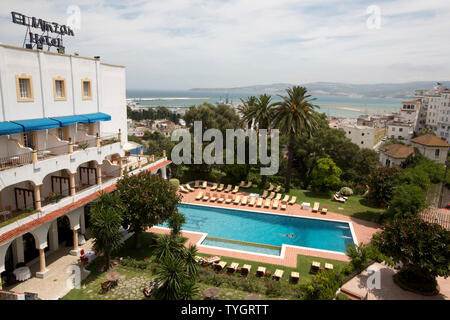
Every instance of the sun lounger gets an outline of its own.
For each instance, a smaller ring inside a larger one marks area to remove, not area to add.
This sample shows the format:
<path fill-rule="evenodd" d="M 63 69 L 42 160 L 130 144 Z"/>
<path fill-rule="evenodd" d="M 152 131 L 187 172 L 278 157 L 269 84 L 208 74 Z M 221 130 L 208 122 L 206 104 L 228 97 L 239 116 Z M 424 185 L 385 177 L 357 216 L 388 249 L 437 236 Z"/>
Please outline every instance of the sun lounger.
<path fill-rule="evenodd" d="M 201 187 L 204 189 L 208 188 L 207 187 L 207 181 L 205 181 L 203 182 Z"/>
<path fill-rule="evenodd" d="M 276 189 L 275 188 L 274 192 L 277 193 L 281 190 L 281 186 L 279 184 Z"/>
<path fill-rule="evenodd" d="M 233 194 L 237 193 L 239 190 L 239 186 L 235 186 L 233 190 L 232 191 Z"/>
<path fill-rule="evenodd" d="M 224 189 L 224 184 L 220 184 L 218 188 L 217 187 L 217 191 L 223 191 Z"/>
<path fill-rule="evenodd" d="M 239 187 L 241 187 L 245 186 L 245 181 L 241 181 L 239 185 Z"/>
<path fill-rule="evenodd" d="M 218 256 L 212 256 L 214 257 L 204 258 L 203 259 L 203 264 L 208 264 L 206 265 L 217 263 L 222 259 Z"/>
<path fill-rule="evenodd" d="M 241 199 L 241 195 L 236 195 L 238 196 L 235 196 L 233 203 L 234 204 L 236 205 L 240 203 Z"/>
<path fill-rule="evenodd" d="M 226 192 L 230 192 L 232 188 L 232 185 L 228 184 L 230 185 L 227 185 L 227 188 L 223 191 Z"/>
<path fill-rule="evenodd" d="M 284 273 L 284 270 L 278 269 L 277 268 L 272 277 L 277 280 L 279 280 L 283 277 Z"/>
<path fill-rule="evenodd" d="M 325 269 L 328 270 L 333 270 L 333 264 L 327 263 L 325 263 Z"/>
<path fill-rule="evenodd" d="M 252 186 L 252 182 L 250 180 L 245 187 L 244 185 L 243 188 L 247 188 L 247 189 L 251 187 Z"/>
<path fill-rule="evenodd" d="M 266 268 L 264 267 L 259 266 L 256 272 L 256 275 L 259 276 L 265 276 L 266 272 Z"/>
<path fill-rule="evenodd" d="M 199 256 L 195 256 L 194 258 L 197 263 L 202 264 L 206 261 L 205 260 L 204 258 Z"/>
<path fill-rule="evenodd" d="M 277 193 L 275 199 L 277 200 L 281 200 L 282 194 L 281 193 Z"/>
<path fill-rule="evenodd" d="M 324 205 L 321 211 L 321 214 L 326 214 L 328 212 L 328 208 L 325 206 Z"/>
<path fill-rule="evenodd" d="M 312 212 L 318 212 L 319 208 L 319 204 L 320 206 L 319 202 L 315 202 L 313 207 Z"/>
<path fill-rule="evenodd" d="M 250 197 L 249 204 L 247 205 L 251 206 L 254 206 L 256 201 L 256 197 Z"/>
<path fill-rule="evenodd" d="M 272 204 L 272 208 L 275 209 L 279 208 L 278 207 L 279 201 L 280 200 L 274 199 Z"/>
<path fill-rule="evenodd" d="M 241 269 L 241 275 L 248 275 L 250 272 L 252 266 L 247 264 L 244 264 L 242 268 Z"/>
<path fill-rule="evenodd" d="M 200 186 L 200 181 L 198 180 L 196 180 L 194 186 L 194 188 L 199 188 Z"/>
<path fill-rule="evenodd" d="M 214 183 L 210 190 L 213 191 L 215 191 L 216 190 L 218 185 L 216 184 L 218 183 Z"/>
<path fill-rule="evenodd" d="M 271 191 L 273 191 L 274 187 L 270 182 L 270 185 L 268 189 L 266 190 L 270 192 Z"/>
<path fill-rule="evenodd" d="M 256 205 L 256 207 L 261 207 L 263 202 L 263 198 L 258 198 Z"/>
<path fill-rule="evenodd" d="M 203 198 L 203 199 L 201 200 L 206 201 L 210 198 L 210 194 L 208 191 Z"/>
<path fill-rule="evenodd" d="M 311 265 L 310 272 L 310 273 L 317 274 L 320 270 L 320 262 L 314 261 L 313 260 Z"/>
<path fill-rule="evenodd" d="M 217 194 L 215 193 L 211 196 L 210 201 L 211 202 L 215 202 L 217 199 Z"/>
<path fill-rule="evenodd" d="M 187 190 L 191 191 L 191 192 L 196 190 L 193 188 L 188 184 L 185 185 L 185 186 Z"/>
<path fill-rule="evenodd" d="M 223 201 L 225 200 L 221 194 L 220 194 L 218 199 L 217 200 L 218 204 L 219 203 L 225 202 Z"/>
<path fill-rule="evenodd" d="M 275 193 L 273 192 L 271 192 L 269 196 L 268 195 L 267 199 L 271 199 L 270 200 L 274 198 L 275 197 Z"/>
<path fill-rule="evenodd" d="M 286 201 L 282 201 L 281 203 L 281 207 L 279 207 L 283 210 L 286 210 L 287 204 L 286 206 Z"/>
<path fill-rule="evenodd" d="M 243 205 L 247 205 L 248 200 L 248 196 L 243 196 L 241 203 Z"/>
<path fill-rule="evenodd" d="M 265 189 L 261 197 L 264 198 L 266 198 L 268 195 L 268 191 L 266 190 Z"/>
<path fill-rule="evenodd" d="M 283 199 L 281 200 L 284 202 L 288 202 L 289 200 L 289 195 L 285 195 Z"/>
<path fill-rule="evenodd" d="M 230 196 L 229 194 L 228 199 L 226 199 L 225 203 L 231 203 L 233 199 L 231 195 Z"/>
<path fill-rule="evenodd" d="M 203 192 L 199 192 L 195 199 L 198 200 L 202 199 L 203 197 Z"/>
<path fill-rule="evenodd" d="M 222 261 L 218 262 L 218 263 L 214 265 L 214 267 L 217 271 L 221 271 L 226 267 L 227 263 L 228 262 Z"/>
<path fill-rule="evenodd" d="M 188 193 L 190 191 L 188 191 L 181 185 L 180 184 L 179 189 L 180 191 L 184 193 Z"/>
<path fill-rule="evenodd" d="M 290 277 L 291 282 L 295 284 L 296 283 L 298 283 L 300 276 L 298 272 L 296 272 L 292 271 Z"/>
<path fill-rule="evenodd" d="M 236 271 L 239 266 L 239 263 L 233 262 L 227 269 L 227 271 L 232 273 Z"/>
<path fill-rule="evenodd" d="M 290 205 L 291 205 L 295 204 L 297 199 L 296 196 L 292 196 L 291 200 L 287 203 Z"/>
<path fill-rule="evenodd" d="M 271 200 L 270 199 L 266 199 L 264 205 L 265 208 L 269 208 L 270 206 Z"/>

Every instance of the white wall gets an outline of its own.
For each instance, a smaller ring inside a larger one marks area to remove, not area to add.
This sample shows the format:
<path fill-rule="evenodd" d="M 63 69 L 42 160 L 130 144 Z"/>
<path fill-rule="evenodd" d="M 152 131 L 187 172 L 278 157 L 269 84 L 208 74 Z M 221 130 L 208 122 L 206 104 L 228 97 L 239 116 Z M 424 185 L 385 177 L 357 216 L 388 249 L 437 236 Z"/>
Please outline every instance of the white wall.
<path fill-rule="evenodd" d="M 342 126 L 341 129 L 345 131 L 346 135 L 350 140 L 361 148 L 371 148 L 374 146 L 375 136 L 375 129 L 370 127 L 364 127 L 346 126 Z"/>

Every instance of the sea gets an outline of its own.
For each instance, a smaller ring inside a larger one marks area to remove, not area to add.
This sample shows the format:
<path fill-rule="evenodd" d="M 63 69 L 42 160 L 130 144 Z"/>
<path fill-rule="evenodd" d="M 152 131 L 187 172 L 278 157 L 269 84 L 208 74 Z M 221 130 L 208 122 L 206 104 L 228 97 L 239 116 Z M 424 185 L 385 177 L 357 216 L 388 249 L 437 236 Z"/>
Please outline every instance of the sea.
<path fill-rule="evenodd" d="M 238 93 L 216 92 L 185 91 L 145 90 L 127 90 L 126 94 L 128 100 L 133 100 L 140 108 L 163 106 L 173 109 L 173 111 L 181 113 L 187 108 L 193 105 L 198 105 L 207 102 L 212 104 L 223 103 L 229 103 L 236 107 L 242 100 L 254 95 L 258 95 L 260 93 Z M 313 102 L 321 108 L 316 111 L 325 113 L 329 116 L 347 118 L 356 118 L 361 115 L 384 115 L 399 111 L 402 100 L 390 98 L 375 98 L 321 95 L 311 95 L 317 99 Z M 282 99 L 276 94 L 272 94 L 273 101 L 279 101 Z"/>

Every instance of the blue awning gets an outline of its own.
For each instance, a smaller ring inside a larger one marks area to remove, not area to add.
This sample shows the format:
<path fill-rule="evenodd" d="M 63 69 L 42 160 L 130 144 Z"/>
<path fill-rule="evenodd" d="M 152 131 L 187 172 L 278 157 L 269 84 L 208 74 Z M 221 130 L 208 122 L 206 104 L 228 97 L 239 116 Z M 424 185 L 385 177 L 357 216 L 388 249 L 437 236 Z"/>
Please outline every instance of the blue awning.
<path fill-rule="evenodd" d="M 61 127 L 63 127 L 71 125 L 77 123 L 89 123 L 89 121 L 87 118 L 80 115 L 72 115 L 74 116 L 69 116 L 55 117 L 49 118 L 59 122 Z"/>
<path fill-rule="evenodd" d="M 12 134 L 19 133 L 23 132 L 23 127 L 17 124 L 10 122 L 0 122 L 0 135 L 7 135 Z"/>
<path fill-rule="evenodd" d="M 107 114 L 103 113 L 94 113 L 90 114 L 84 114 L 80 116 L 87 118 L 89 121 L 89 123 L 92 123 L 100 121 L 109 121 L 111 120 L 111 116 Z"/>
<path fill-rule="evenodd" d="M 11 123 L 14 123 L 19 125 L 23 127 L 23 131 L 25 132 L 42 130 L 47 129 L 60 127 L 60 123 L 58 121 L 47 118 L 43 118 L 39 119 L 24 120 L 16 121 L 11 121 Z"/>

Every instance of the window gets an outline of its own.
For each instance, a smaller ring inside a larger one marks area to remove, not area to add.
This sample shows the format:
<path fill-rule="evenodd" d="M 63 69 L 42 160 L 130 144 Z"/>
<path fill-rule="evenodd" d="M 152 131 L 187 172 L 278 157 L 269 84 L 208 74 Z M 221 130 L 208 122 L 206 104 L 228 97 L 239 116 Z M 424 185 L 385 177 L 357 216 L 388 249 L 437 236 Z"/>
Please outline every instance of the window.
<path fill-rule="evenodd" d="M 22 75 L 16 75 L 16 88 L 17 98 L 18 102 L 30 102 L 34 101 L 33 87 L 32 82 L 32 76 L 28 76 L 24 74 L 20 74 Z"/>
<path fill-rule="evenodd" d="M 364 141 L 361 141 L 361 144 L 364 144 Z"/>
<path fill-rule="evenodd" d="M 399 132 L 402 132 L 403 130 L 403 128 L 399 128 Z"/>
<path fill-rule="evenodd" d="M 92 94 L 91 81 L 88 79 L 83 79 L 82 82 L 82 99 L 85 100 L 91 100 L 92 98 Z"/>
<path fill-rule="evenodd" d="M 437 149 L 435 151 L 435 157 L 439 157 L 440 153 L 440 151 L 441 150 Z"/>
<path fill-rule="evenodd" d="M 56 101 L 65 101 L 66 99 L 66 91 L 65 80 L 64 78 L 56 77 L 58 78 L 53 78 L 54 99 Z"/>

